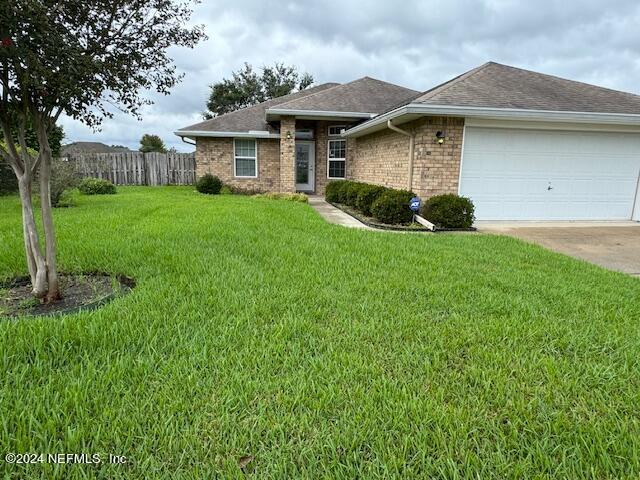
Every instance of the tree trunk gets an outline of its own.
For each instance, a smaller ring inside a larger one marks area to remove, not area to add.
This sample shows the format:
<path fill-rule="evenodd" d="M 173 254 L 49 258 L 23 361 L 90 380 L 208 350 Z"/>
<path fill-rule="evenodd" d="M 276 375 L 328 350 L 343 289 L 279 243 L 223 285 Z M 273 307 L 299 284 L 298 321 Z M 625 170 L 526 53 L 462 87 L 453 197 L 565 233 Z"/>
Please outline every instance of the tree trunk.
<path fill-rule="evenodd" d="M 22 205 L 23 227 L 25 250 L 31 281 L 33 295 L 38 298 L 44 298 L 47 293 L 47 268 L 46 263 L 41 251 L 34 215 L 31 194 L 31 187 L 32 181 L 29 173 L 25 173 L 18 178 L 19 191 Z"/>
<path fill-rule="evenodd" d="M 22 210 L 25 253 L 32 286 L 32 294 L 46 303 L 60 299 L 60 293 L 56 257 L 56 245 L 50 194 L 50 184 L 52 165 L 52 154 L 48 139 L 50 119 L 32 108 L 32 120 L 36 131 L 39 148 L 38 156 L 35 162 L 29 153 L 25 137 L 26 121 L 26 113 L 20 116 L 17 131 L 19 149 L 15 146 L 9 119 L 5 112 L 0 110 L 0 124 L 8 151 L 7 156 L 18 181 Z M 41 213 L 44 230 L 45 244 L 45 255 L 43 255 L 35 220 L 32 199 L 33 180 L 39 168 Z M 2 101 L 6 102 L 6 96 Z"/>
<path fill-rule="evenodd" d="M 57 269 L 57 259 L 56 242 L 52 211 L 50 189 L 50 184 L 52 164 L 52 156 L 45 123 L 37 122 L 37 131 L 41 158 L 40 173 L 39 177 L 40 181 L 40 188 L 41 210 L 45 239 L 46 263 L 47 272 L 48 290 L 46 297 L 47 302 L 55 301 L 61 298 Z"/>
<path fill-rule="evenodd" d="M 40 173 L 40 188 L 41 210 L 45 238 L 46 266 L 48 286 L 48 290 L 46 298 L 47 302 L 55 301 L 61 298 L 59 287 L 57 268 L 55 231 L 53 221 L 50 193 L 51 161 L 51 152 L 49 151 L 43 156 Z"/>

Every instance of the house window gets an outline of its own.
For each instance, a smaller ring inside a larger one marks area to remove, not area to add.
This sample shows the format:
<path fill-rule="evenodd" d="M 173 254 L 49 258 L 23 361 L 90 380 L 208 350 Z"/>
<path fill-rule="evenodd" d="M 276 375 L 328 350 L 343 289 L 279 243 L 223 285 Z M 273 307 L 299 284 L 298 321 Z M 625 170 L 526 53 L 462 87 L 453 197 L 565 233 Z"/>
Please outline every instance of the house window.
<path fill-rule="evenodd" d="M 336 125 L 334 126 L 329 126 L 328 129 L 328 135 L 331 136 L 339 136 L 346 130 L 346 126 L 344 125 Z"/>
<path fill-rule="evenodd" d="M 346 172 L 346 140 L 342 139 L 328 140 L 328 179 L 344 179 Z"/>
<path fill-rule="evenodd" d="M 295 134 L 295 139 L 298 140 L 313 140 L 314 136 L 314 130 L 310 128 L 303 128 L 301 129 L 296 129 Z"/>
<path fill-rule="evenodd" d="M 234 139 L 234 173 L 235 177 L 244 177 L 257 178 L 257 156 L 256 139 Z"/>

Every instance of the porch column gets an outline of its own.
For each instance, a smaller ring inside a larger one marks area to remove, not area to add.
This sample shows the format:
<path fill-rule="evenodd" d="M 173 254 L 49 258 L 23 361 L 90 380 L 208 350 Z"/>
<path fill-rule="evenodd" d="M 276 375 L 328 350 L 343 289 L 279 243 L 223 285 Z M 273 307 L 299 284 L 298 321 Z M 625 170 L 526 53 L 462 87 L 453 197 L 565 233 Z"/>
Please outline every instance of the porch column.
<path fill-rule="evenodd" d="M 295 192 L 295 128 L 296 126 L 295 117 L 281 117 L 280 124 L 280 192 Z"/>

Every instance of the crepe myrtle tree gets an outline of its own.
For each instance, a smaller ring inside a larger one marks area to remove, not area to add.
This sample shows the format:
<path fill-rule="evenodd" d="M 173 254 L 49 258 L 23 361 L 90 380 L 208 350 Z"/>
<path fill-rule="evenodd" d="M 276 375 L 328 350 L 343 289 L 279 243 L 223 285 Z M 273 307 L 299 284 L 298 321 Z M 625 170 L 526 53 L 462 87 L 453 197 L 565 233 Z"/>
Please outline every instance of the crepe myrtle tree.
<path fill-rule="evenodd" d="M 56 264 L 56 244 L 50 197 L 50 185 L 52 156 L 50 136 L 57 120 L 62 113 L 96 129 L 106 117 L 111 118 L 113 107 L 140 118 L 140 109 L 151 102 L 141 96 L 142 91 L 152 89 L 164 94 L 181 79 L 167 51 L 172 46 L 192 47 L 205 37 L 202 26 L 186 26 L 192 14 L 192 1 L 186 0 L 3 0 L 0 11 L 0 121 L 5 147 L 0 154 L 11 167 L 18 180 L 22 214 L 25 253 L 34 296 L 45 302 L 55 301 L 61 297 Z M 42 223 L 44 235 L 44 250 L 41 245 L 32 202 L 33 181 L 38 178 Z M 27 148 L 26 125 L 32 124 L 37 136 L 37 151 Z"/>

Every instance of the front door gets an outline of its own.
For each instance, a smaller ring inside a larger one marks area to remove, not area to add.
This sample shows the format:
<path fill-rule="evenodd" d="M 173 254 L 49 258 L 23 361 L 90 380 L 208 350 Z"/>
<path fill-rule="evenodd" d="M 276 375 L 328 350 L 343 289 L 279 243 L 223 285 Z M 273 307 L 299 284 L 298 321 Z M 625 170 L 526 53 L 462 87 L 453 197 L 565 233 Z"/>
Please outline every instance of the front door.
<path fill-rule="evenodd" d="M 296 141 L 296 160 L 295 165 L 296 187 L 296 191 L 313 192 L 315 188 L 315 143 L 312 141 Z"/>

